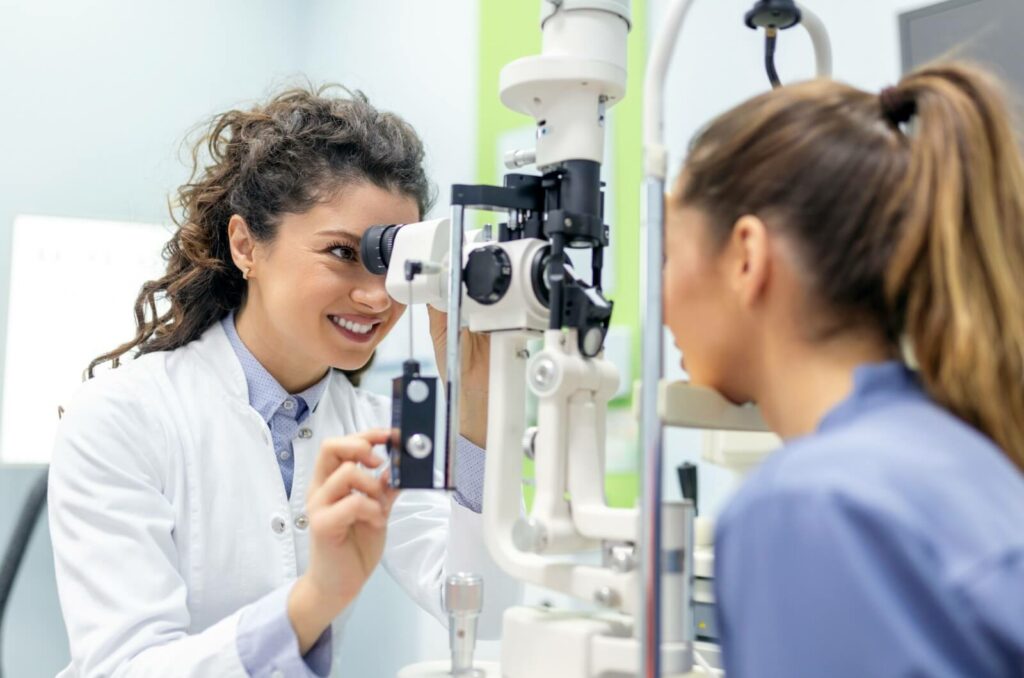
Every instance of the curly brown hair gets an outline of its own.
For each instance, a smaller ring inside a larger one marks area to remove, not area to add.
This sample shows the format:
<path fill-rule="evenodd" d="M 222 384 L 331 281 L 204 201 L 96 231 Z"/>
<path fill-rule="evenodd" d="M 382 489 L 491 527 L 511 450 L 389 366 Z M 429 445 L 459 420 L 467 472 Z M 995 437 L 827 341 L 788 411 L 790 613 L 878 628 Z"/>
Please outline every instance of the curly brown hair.
<path fill-rule="evenodd" d="M 244 218 L 253 236 L 262 243 L 274 240 L 283 213 L 303 213 L 351 182 L 366 182 L 416 199 L 421 215 L 428 211 L 433 198 L 424 167 L 424 148 L 411 126 L 395 114 L 375 109 L 361 92 L 352 92 L 338 85 L 288 88 L 249 110 L 231 110 L 211 118 L 191 146 L 192 169 L 189 181 L 178 189 L 171 211 L 177 229 L 164 248 L 165 276 L 142 284 L 134 309 L 137 330 L 134 338 L 90 362 L 85 374 L 90 379 L 97 366 L 110 361 L 115 368 L 123 355 L 135 349 L 136 355 L 176 349 L 198 338 L 204 331 L 243 304 L 248 286 L 232 260 L 226 226 L 233 214 Z M 368 364 L 345 374 L 356 384 Z M 170 304 L 164 312 L 157 311 L 164 301 Z"/>

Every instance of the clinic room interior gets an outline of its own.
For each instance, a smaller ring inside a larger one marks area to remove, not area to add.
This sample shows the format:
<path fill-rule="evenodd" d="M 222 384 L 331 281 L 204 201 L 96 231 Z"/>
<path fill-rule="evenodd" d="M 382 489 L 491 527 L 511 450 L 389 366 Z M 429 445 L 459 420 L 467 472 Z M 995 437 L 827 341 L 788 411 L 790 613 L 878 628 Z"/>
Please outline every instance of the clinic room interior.
<path fill-rule="evenodd" d="M 0 0 L 0 526 L 0 678 L 1020 678 L 1024 672 L 1024 22 L 1020 0 Z"/>

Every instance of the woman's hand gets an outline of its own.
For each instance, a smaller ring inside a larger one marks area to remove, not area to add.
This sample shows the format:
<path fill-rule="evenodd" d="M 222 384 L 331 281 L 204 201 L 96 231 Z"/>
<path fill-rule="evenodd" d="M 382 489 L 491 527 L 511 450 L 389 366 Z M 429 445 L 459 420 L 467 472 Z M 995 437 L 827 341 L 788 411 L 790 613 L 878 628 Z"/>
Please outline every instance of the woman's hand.
<path fill-rule="evenodd" d="M 391 431 L 378 429 L 354 435 L 325 440 L 317 459 L 306 505 L 311 536 L 309 569 L 296 582 L 288 600 L 288 615 L 299 639 L 301 653 L 305 654 L 337 615 L 352 602 L 380 560 L 385 543 L 387 520 L 398 492 L 389 487 L 387 473 L 376 479 L 362 467 L 375 468 L 384 462 L 372 453 L 372 446 L 387 443 Z"/>
<path fill-rule="evenodd" d="M 460 413 L 460 433 L 477 447 L 484 448 L 486 443 L 488 402 L 490 341 L 487 335 L 471 333 L 463 328 L 461 336 L 462 351 Z M 431 333 L 439 375 L 443 381 L 446 376 L 447 315 L 428 306 Z"/>

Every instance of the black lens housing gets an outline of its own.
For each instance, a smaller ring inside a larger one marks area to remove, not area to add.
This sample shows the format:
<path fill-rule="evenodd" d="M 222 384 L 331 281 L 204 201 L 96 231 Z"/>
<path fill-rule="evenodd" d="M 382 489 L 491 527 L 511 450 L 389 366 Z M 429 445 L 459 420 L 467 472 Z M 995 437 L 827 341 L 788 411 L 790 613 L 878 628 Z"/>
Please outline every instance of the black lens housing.
<path fill-rule="evenodd" d="M 360 256 L 364 266 L 369 272 L 378 275 L 383 275 L 387 273 L 395 241 L 399 230 L 404 224 L 373 225 L 365 231 L 360 241 Z"/>

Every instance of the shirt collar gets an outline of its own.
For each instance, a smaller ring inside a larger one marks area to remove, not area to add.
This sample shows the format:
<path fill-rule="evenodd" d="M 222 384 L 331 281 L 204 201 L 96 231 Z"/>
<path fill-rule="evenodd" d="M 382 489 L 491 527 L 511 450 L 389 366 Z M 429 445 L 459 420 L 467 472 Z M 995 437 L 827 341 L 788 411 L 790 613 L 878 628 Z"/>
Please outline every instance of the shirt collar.
<path fill-rule="evenodd" d="M 297 419 L 304 418 L 306 413 L 315 410 L 327 386 L 330 376 L 331 370 L 317 383 L 297 394 L 289 394 L 266 369 L 243 343 L 237 332 L 235 324 L 235 315 L 232 311 L 221 322 L 230 344 L 238 358 L 245 376 L 248 389 L 249 404 L 268 423 L 289 398 L 293 398 L 297 401 L 296 406 L 289 414 Z"/>
<path fill-rule="evenodd" d="M 821 420 L 818 427 L 819 432 L 838 426 L 856 417 L 867 409 L 896 400 L 922 396 L 923 392 L 917 375 L 900 361 L 887 361 L 883 362 L 863 364 L 855 368 L 853 374 L 853 387 L 849 396 L 829 411 Z"/>

